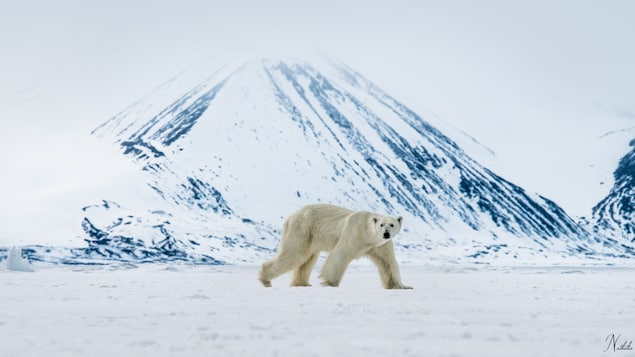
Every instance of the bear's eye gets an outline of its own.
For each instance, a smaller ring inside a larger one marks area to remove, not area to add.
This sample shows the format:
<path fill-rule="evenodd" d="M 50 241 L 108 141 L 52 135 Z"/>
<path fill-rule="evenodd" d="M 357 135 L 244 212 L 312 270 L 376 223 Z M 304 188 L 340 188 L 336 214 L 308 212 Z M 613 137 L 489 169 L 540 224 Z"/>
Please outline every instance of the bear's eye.
<path fill-rule="evenodd" d="M 384 224 L 380 224 L 380 227 L 384 227 Z"/>
<path fill-rule="evenodd" d="M 394 224 L 390 224 L 390 227 L 394 227 Z"/>

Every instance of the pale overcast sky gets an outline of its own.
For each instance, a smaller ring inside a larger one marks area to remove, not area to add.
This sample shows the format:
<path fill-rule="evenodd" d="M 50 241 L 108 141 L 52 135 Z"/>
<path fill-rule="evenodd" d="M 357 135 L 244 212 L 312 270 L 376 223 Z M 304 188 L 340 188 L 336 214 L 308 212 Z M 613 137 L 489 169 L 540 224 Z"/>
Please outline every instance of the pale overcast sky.
<path fill-rule="evenodd" d="M 1 145 L 0 212 L 0 241 L 24 241 L 32 232 L 21 232 L 18 224 L 33 215 L 61 215 L 60 221 L 74 222 L 77 211 L 91 195 L 75 192 L 83 184 L 86 193 L 118 178 L 117 170 L 96 162 L 89 131 L 186 67 L 203 58 L 229 52 L 269 48 L 291 54 L 313 48 L 341 59 L 414 109 L 433 114 L 471 135 L 497 153 L 491 164 L 500 175 L 555 200 L 572 214 L 583 215 L 609 190 L 611 172 L 635 132 L 635 1 L 330 1 L 64 1 L 4 1 L 0 15 L 0 132 L 4 133 Z M 602 133 L 618 132 L 599 139 Z"/>

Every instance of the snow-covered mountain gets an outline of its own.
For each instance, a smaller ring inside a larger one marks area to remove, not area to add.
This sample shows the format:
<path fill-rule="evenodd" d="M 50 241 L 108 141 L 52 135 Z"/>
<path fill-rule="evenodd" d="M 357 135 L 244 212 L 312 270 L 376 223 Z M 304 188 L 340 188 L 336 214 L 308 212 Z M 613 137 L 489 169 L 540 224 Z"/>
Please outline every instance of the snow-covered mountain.
<path fill-rule="evenodd" d="M 617 168 L 614 172 L 614 184 L 608 195 L 593 208 L 593 214 L 594 232 L 608 237 L 609 242 L 616 245 L 621 246 L 626 250 L 633 252 L 633 243 L 635 243 L 635 138 L 630 143 L 632 149 L 624 156 L 620 160 Z"/>
<path fill-rule="evenodd" d="M 323 202 L 405 217 L 405 227 L 398 240 L 403 261 L 420 262 L 435 260 L 469 261 L 550 259 L 554 257 L 590 256 L 605 248 L 553 202 L 503 179 L 468 156 L 456 143 L 426 120 L 345 65 L 329 60 L 263 59 L 230 61 L 219 67 L 202 63 L 178 75 L 94 130 L 93 135 L 118 145 L 125 156 L 136 162 L 159 202 L 131 208 L 124 202 L 105 201 L 85 207 L 84 229 L 89 247 L 74 255 L 88 259 L 111 259 L 129 261 L 185 260 L 206 263 L 259 262 L 273 254 L 284 218 L 306 203 Z M 612 250 L 602 254 L 620 255 Z"/>

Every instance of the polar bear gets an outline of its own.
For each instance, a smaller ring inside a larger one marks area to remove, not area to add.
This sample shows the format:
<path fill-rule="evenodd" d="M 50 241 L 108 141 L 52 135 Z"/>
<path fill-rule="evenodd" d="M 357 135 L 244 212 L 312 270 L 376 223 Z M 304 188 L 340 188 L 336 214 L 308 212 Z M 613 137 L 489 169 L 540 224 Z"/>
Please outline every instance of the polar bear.
<path fill-rule="evenodd" d="M 402 217 L 394 218 L 364 211 L 353 211 L 333 205 L 316 204 L 306 206 L 297 211 L 285 221 L 280 244 L 276 256 L 263 264 L 259 273 L 259 280 L 266 287 L 271 287 L 271 280 L 289 271 L 294 270 L 291 286 L 310 286 L 309 277 L 321 251 L 330 252 L 324 264 L 320 276 L 323 286 L 338 286 L 346 269 L 351 261 L 362 256 L 368 256 L 377 267 L 384 289 L 412 289 L 402 283 L 397 262 L 394 253 L 393 239 L 401 229 Z"/>

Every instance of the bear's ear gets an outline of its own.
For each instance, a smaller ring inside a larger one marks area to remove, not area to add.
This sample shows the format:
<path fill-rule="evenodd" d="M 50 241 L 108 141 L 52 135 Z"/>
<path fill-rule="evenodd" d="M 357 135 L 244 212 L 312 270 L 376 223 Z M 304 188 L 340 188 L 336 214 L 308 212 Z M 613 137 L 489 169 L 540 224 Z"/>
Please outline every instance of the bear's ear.
<path fill-rule="evenodd" d="M 397 222 L 398 221 L 401 226 L 402 224 L 403 218 L 400 216 L 397 218 Z"/>
<path fill-rule="evenodd" d="M 373 217 L 373 222 L 376 223 L 378 222 L 378 219 L 375 217 Z"/>

